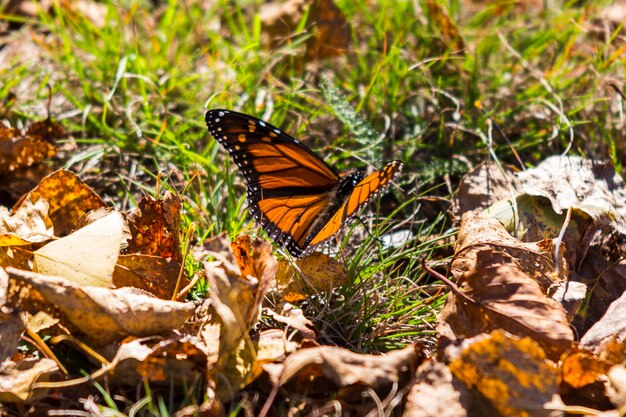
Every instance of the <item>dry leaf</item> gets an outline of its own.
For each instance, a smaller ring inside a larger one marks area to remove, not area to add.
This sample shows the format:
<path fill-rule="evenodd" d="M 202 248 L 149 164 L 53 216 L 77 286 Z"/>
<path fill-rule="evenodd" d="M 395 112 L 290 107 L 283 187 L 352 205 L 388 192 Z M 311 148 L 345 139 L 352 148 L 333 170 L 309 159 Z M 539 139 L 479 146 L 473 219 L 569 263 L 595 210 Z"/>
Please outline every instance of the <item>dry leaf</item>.
<path fill-rule="evenodd" d="M 328 396 L 332 392 L 337 392 L 336 398 L 347 404 L 360 405 L 364 400 L 362 394 L 364 390 L 373 389 L 380 398 L 385 398 L 393 387 L 399 388 L 408 381 L 424 357 L 421 347 L 414 345 L 405 348 L 391 351 L 384 355 L 370 355 L 355 353 L 343 348 L 326 346 L 302 349 L 292 354 L 285 360 L 277 382 L 279 386 L 286 386 L 289 393 L 305 393 L 309 396 Z"/>
<path fill-rule="evenodd" d="M 469 388 L 482 395 L 474 395 L 472 401 L 476 403 L 485 401 L 501 415 L 509 417 L 527 417 L 554 416 L 551 406 L 562 405 L 558 393 L 557 375 L 555 367 L 547 358 L 543 350 L 530 338 L 518 338 L 508 334 L 502 330 L 497 330 L 488 335 L 482 335 L 464 342 L 465 347 L 458 357 L 450 365 L 451 373 Z"/>
<path fill-rule="evenodd" d="M 507 230 L 516 235 L 521 241 L 530 242 L 558 237 L 566 221 L 566 213 L 560 214 L 555 213 L 548 198 L 533 196 L 526 194 L 520 194 L 513 200 L 504 200 L 497 202 L 481 213 L 481 216 L 487 218 L 491 217 L 499 220 Z M 569 266 L 577 266 L 587 253 L 590 243 L 588 238 L 591 230 L 595 231 L 596 229 L 591 218 L 583 212 L 574 209 L 563 238 L 564 247 L 568 249 L 565 255 Z"/>
<path fill-rule="evenodd" d="M 321 60 L 342 55 L 348 51 L 351 41 L 351 31 L 350 26 L 345 16 L 332 0 L 291 0 L 286 2 L 275 2 L 264 4 L 259 13 L 263 29 L 269 39 L 267 43 L 274 48 L 291 40 L 296 35 L 294 31 L 305 14 L 307 7 L 309 7 L 307 25 L 307 31 L 311 35 L 306 42 L 306 50 L 304 56 L 305 61 Z"/>
<path fill-rule="evenodd" d="M 608 395 L 611 401 L 615 407 L 622 411 L 626 409 L 626 368 L 622 365 L 616 365 L 611 368 L 608 373 L 609 384 Z M 623 413 L 619 414 L 623 416 Z"/>
<path fill-rule="evenodd" d="M 496 220 L 481 220 L 473 213 L 464 214 L 451 271 L 456 278 L 462 294 L 451 293 L 438 320 L 438 329 L 441 334 L 452 340 L 467 338 L 496 329 L 504 329 L 520 337 L 529 336 L 539 343 L 549 356 L 555 359 L 568 349 L 574 339 L 564 308 L 545 294 L 548 289 L 549 277 L 540 273 L 541 269 L 549 271 L 551 262 L 538 245 L 535 250 L 530 244 L 523 244 L 510 237 Z M 537 278 L 546 278 L 543 286 L 529 274 L 536 274 Z"/>
<path fill-rule="evenodd" d="M 16 353 L 21 336 L 24 331 L 24 326 L 22 321 L 19 316 L 19 314 L 15 312 L 11 313 L 6 313 L 0 310 L 0 367 Z M 5 272 L 0 269 L 0 276 Z"/>
<path fill-rule="evenodd" d="M 196 379 L 198 372 L 204 375 L 207 369 L 207 358 L 205 354 L 197 345 L 191 337 L 181 337 L 183 338 L 167 339 L 151 345 L 148 340 L 135 340 L 121 345 L 116 354 L 111 364 L 111 371 L 113 380 L 127 386 L 134 386 L 143 381 L 148 381 L 152 384 L 171 386 L 171 384 L 189 384 Z"/>
<path fill-rule="evenodd" d="M 522 242 L 510 235 L 505 229 L 500 222 L 494 219 L 484 219 L 474 213 L 468 212 L 463 215 L 460 229 L 459 229 L 454 262 L 451 268 L 451 272 L 458 280 L 463 281 L 463 274 L 473 269 L 477 252 L 481 250 L 495 250 L 505 252 L 513 257 L 524 272 L 538 281 L 545 293 L 556 282 L 566 281 L 568 277 L 567 264 L 562 256 L 560 260 L 559 276 L 555 276 L 553 245 L 545 241 L 532 243 Z"/>
<path fill-rule="evenodd" d="M 606 349 L 606 344 L 614 340 L 621 343 L 626 342 L 626 291 L 618 299 L 611 303 L 608 309 L 602 318 L 593 325 L 582 337 L 580 343 L 581 347 L 589 349 L 598 354 Z"/>
<path fill-rule="evenodd" d="M 205 263 L 205 272 L 213 290 L 211 294 L 215 309 L 225 322 L 229 339 L 238 342 L 258 319 L 259 309 L 263 298 L 267 292 L 276 273 L 276 261 L 272 254 L 272 247 L 266 240 L 258 239 L 247 243 L 245 239 L 238 239 L 232 246 L 232 251 L 228 248 L 223 247 L 213 254 L 221 261 L 217 263 Z M 225 345 L 231 345 L 227 341 Z"/>
<path fill-rule="evenodd" d="M 23 403 L 34 402 L 47 396 L 47 389 L 39 389 L 33 390 L 32 385 L 37 382 L 44 382 L 49 381 L 51 377 L 59 372 L 58 366 L 53 360 L 45 358 L 41 359 L 30 358 L 17 362 L 5 362 L 0 369 L 0 403 Z"/>
<path fill-rule="evenodd" d="M 584 279 L 592 289 L 592 291 L 586 311 L 585 315 L 577 325 L 577 329 L 580 334 L 584 334 L 606 314 L 607 310 L 612 303 L 626 291 L 626 260 L 622 260 L 615 262 L 604 259 L 601 247 L 592 247 L 583 262 L 578 273 L 580 279 Z"/>
<path fill-rule="evenodd" d="M 297 268 L 292 267 L 286 260 L 279 261 L 278 271 L 276 275 L 276 290 L 284 300 L 291 303 L 307 299 L 309 294 L 319 292 L 331 292 L 334 288 L 348 284 L 348 277 L 344 269 L 342 264 L 325 254 L 319 252 L 315 252 L 310 255 L 295 262 Z"/>
<path fill-rule="evenodd" d="M 454 294 L 449 296 L 445 307 L 439 317 L 438 331 L 453 340 L 468 338 L 482 333 L 501 328 L 521 337 L 529 336 L 542 346 L 551 358 L 557 358 L 569 348 L 574 339 L 574 335 L 570 327 L 563 307 L 543 293 L 538 283 L 522 271 L 514 259 L 504 253 L 485 250 L 478 252 L 475 268 L 470 274 L 466 274 L 461 289 L 465 297 Z"/>
<path fill-rule="evenodd" d="M 311 6 L 307 22 L 307 30 L 313 34 L 307 41 L 305 59 L 308 62 L 326 59 L 343 55 L 349 50 L 351 42 L 351 28 L 344 14 L 337 6 L 333 0 L 314 0 Z"/>
<path fill-rule="evenodd" d="M 117 288 L 128 286 L 129 287 L 135 287 L 147 291 L 157 297 L 164 299 L 171 299 L 177 283 L 178 277 L 181 272 L 181 265 L 173 260 L 155 256 L 143 255 L 119 255 L 112 279 L 113 285 Z M 188 284 L 188 279 L 183 275 L 181 288 Z"/>
<path fill-rule="evenodd" d="M 29 126 L 25 134 L 27 136 L 39 139 L 54 145 L 57 140 L 67 138 L 67 133 L 64 128 L 60 125 L 54 122 L 49 118 L 34 123 Z"/>
<path fill-rule="evenodd" d="M 524 190 L 528 194 L 549 198 L 556 213 L 562 213 L 571 207 L 583 211 L 593 218 L 597 225 L 604 226 L 610 226 L 622 234 L 626 234 L 626 190 L 623 179 L 616 173 L 613 165 L 608 162 L 599 162 L 572 156 L 566 157 L 552 156 L 540 163 L 537 167 L 518 173 Z"/>
<path fill-rule="evenodd" d="M 34 136 L 27 133 L 23 136 L 17 129 L 4 127 L 0 124 L 0 172 L 11 172 L 17 169 L 31 166 L 55 155 L 56 151 L 54 146 L 43 138 L 39 136 Z"/>
<path fill-rule="evenodd" d="M 207 279 L 211 286 L 211 307 L 216 314 L 211 314 L 211 319 L 203 326 L 202 334 L 209 332 L 209 337 L 214 337 L 219 325 L 219 361 L 212 371 L 214 375 L 218 375 L 222 383 L 217 385 L 217 394 L 222 401 L 228 400 L 249 382 L 249 376 L 253 374 L 255 356 L 246 340 L 249 331 L 258 319 L 261 303 L 275 275 L 277 266 L 270 243 L 261 239 L 250 240 L 245 238 L 239 239 L 231 246 L 226 238 L 222 236 L 204 244 L 218 261 L 204 263 Z"/>
<path fill-rule="evenodd" d="M 34 197 L 38 199 L 34 201 L 26 199 L 19 209 L 10 214 L 6 208 L 0 206 L 0 246 L 16 246 L 29 245 L 33 243 L 40 243 L 54 238 L 54 232 L 52 222 L 48 216 L 49 205 L 45 199 Z"/>
<path fill-rule="evenodd" d="M 50 243 L 34 252 L 34 271 L 47 275 L 63 277 L 81 285 L 108 287 L 112 285 L 113 272 L 118 259 L 123 229 L 123 218 L 118 212 L 111 212 L 106 216 L 94 222 L 65 237 Z"/>
<path fill-rule="evenodd" d="M 64 278 L 46 276 L 41 274 L 8 268 L 7 273 L 22 285 L 29 285 L 39 291 L 48 302 L 56 306 L 63 316 L 64 320 L 78 329 L 97 345 L 104 345 L 130 335 L 139 337 L 167 332 L 178 328 L 193 315 L 194 309 L 193 303 L 184 303 L 153 298 L 138 290 L 124 288 L 112 290 L 100 287 L 80 286 Z"/>
<path fill-rule="evenodd" d="M 64 170 L 60 170 L 51 174 L 43 179 L 36 188 L 26 195 L 13 207 L 12 211 L 15 212 L 28 198 L 32 201 L 36 201 L 38 197 L 43 198 L 49 203 L 49 216 L 53 223 L 56 236 L 62 236 L 68 234 L 74 228 L 74 224 L 88 212 L 106 206 L 102 199 L 89 187 L 72 172 Z"/>
<path fill-rule="evenodd" d="M 288 327 L 286 329 L 289 333 L 293 329 L 298 331 L 301 338 L 315 340 L 317 331 L 311 321 L 305 317 L 303 311 L 299 308 L 295 307 L 289 303 L 285 303 L 282 307 L 281 315 L 269 308 L 266 309 L 266 314 L 276 321 L 284 324 Z"/>
<path fill-rule="evenodd" d="M 11 266 L 19 269 L 23 269 L 28 270 L 32 269 L 32 263 L 33 255 L 32 251 L 27 248 L 19 247 L 4 247 L 0 246 L 0 266 L 5 268 Z"/>
<path fill-rule="evenodd" d="M 467 417 L 471 408 L 470 395 L 465 386 L 453 377 L 448 367 L 443 363 L 430 359 L 421 364 L 416 373 L 416 379 L 408 394 L 403 417 Z"/>
<path fill-rule="evenodd" d="M 165 258 L 170 258 L 179 263 L 182 258 L 179 239 L 180 210 L 181 204 L 179 198 L 171 192 L 167 192 L 163 199 L 156 200 L 148 196 L 143 198 L 135 210 L 128 214 L 127 219 L 132 237 L 125 250 L 126 254 L 140 253 L 146 255 L 159 256 Z"/>
<path fill-rule="evenodd" d="M 459 210 L 459 215 L 468 211 L 483 210 L 495 203 L 502 200 L 509 200 L 518 194 L 519 185 L 519 181 L 510 170 L 500 166 L 494 162 L 480 164 L 462 178 L 459 187 L 456 199 Z"/>
<path fill-rule="evenodd" d="M 10 208 L 21 198 L 37 186 L 43 178 L 51 174 L 54 170 L 47 164 L 37 164 L 27 168 L 20 169 L 7 173 L 0 173 L 0 204 Z"/>
<path fill-rule="evenodd" d="M 567 384 L 568 388 L 579 389 L 595 383 L 599 383 L 599 389 L 604 391 L 604 381 L 609 370 L 614 364 L 609 361 L 601 359 L 590 351 L 583 349 L 574 349 L 559 360 L 559 372 L 561 383 Z"/>

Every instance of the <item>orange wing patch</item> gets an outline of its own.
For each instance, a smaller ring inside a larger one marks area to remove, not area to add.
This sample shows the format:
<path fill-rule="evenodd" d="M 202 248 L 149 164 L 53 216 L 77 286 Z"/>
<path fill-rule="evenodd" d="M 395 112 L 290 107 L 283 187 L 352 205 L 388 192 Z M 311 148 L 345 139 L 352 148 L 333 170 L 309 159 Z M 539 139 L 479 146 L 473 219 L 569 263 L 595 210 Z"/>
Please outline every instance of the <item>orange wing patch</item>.
<path fill-rule="evenodd" d="M 308 244 L 312 246 L 320 244 L 330 238 L 340 230 L 342 226 L 354 216 L 356 212 L 368 202 L 372 198 L 383 190 L 396 176 L 400 171 L 402 164 L 396 161 L 386 164 L 382 169 L 371 174 L 358 183 L 346 201 L 327 222 L 325 226 L 318 232 Z"/>
<path fill-rule="evenodd" d="M 319 214 L 329 203 L 328 195 L 324 194 L 322 195 L 296 196 L 264 199 L 258 202 L 258 206 L 265 218 L 269 220 L 279 229 L 284 233 L 286 233 L 297 243 L 299 247 L 303 247 L 310 228 Z"/>

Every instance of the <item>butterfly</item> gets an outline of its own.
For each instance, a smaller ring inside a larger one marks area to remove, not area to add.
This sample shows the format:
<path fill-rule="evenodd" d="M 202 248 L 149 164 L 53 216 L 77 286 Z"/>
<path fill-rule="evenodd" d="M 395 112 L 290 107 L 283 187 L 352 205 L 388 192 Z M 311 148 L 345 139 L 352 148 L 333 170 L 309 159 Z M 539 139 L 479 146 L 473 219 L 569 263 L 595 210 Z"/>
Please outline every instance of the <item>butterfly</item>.
<path fill-rule="evenodd" d="M 247 199 L 249 212 L 255 220 L 276 243 L 285 247 L 294 257 L 301 257 L 308 254 L 316 247 L 334 236 L 360 209 L 392 182 L 401 171 L 402 163 L 394 160 L 365 178 L 365 169 L 357 169 L 339 174 L 318 155 L 295 139 L 279 129 L 257 118 L 244 114 L 222 109 L 216 109 L 206 112 L 205 120 L 210 134 L 228 151 L 247 183 Z"/>

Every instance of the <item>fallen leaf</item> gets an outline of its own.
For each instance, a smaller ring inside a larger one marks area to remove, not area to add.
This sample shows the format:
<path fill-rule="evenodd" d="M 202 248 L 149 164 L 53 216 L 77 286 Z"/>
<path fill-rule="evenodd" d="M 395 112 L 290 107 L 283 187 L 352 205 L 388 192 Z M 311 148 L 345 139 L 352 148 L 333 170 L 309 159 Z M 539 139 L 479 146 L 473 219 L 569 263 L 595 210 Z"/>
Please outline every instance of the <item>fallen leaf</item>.
<path fill-rule="evenodd" d="M 273 48 L 291 41 L 296 34 L 295 31 L 302 19 L 307 16 L 306 29 L 310 36 L 306 41 L 306 49 L 303 54 L 306 62 L 325 59 L 343 55 L 349 50 L 351 42 L 351 28 L 345 16 L 332 0 L 291 0 L 286 2 L 274 2 L 264 4 L 261 8 L 259 14 L 263 29 L 268 38 L 266 42 Z"/>
<path fill-rule="evenodd" d="M 576 326 L 580 334 L 584 334 L 606 314 L 607 310 L 611 304 L 626 291 L 626 260 L 611 261 L 604 259 L 601 247 L 591 247 L 578 272 L 578 279 L 583 280 L 588 284 L 592 291 L 588 301 L 588 305 L 584 316 Z"/>
<path fill-rule="evenodd" d="M 113 211 L 106 216 L 94 222 L 65 237 L 50 243 L 34 252 L 34 271 L 47 275 L 63 277 L 79 284 L 106 287 L 111 287 L 113 272 L 118 259 L 123 229 L 123 218 L 118 212 Z"/>
<path fill-rule="evenodd" d="M 415 381 L 408 393 L 403 417 L 467 417 L 471 408 L 470 394 L 463 384 L 452 376 L 451 372 L 446 365 L 432 359 L 424 361 L 417 370 Z"/>
<path fill-rule="evenodd" d="M 141 289 L 148 292 L 161 299 L 171 299 L 177 283 L 178 277 L 181 272 L 181 265 L 173 260 L 155 256 L 137 254 L 139 255 L 120 255 L 117 260 L 112 278 L 112 282 L 115 288 L 126 287 L 133 287 Z M 183 275 L 182 284 L 183 288 L 190 281 Z"/>
<path fill-rule="evenodd" d="M 615 407 L 621 410 L 626 409 L 626 367 L 623 365 L 615 365 L 609 370 L 608 375 L 609 383 L 608 392 L 608 396 Z"/>
<path fill-rule="evenodd" d="M 207 359 L 205 354 L 196 344 L 191 337 L 184 336 L 180 338 L 167 339 L 153 344 L 149 340 L 137 339 L 121 345 L 111 363 L 110 371 L 113 381 L 129 386 L 134 386 L 146 380 L 155 385 L 190 384 L 197 376 L 199 372 L 203 376 L 207 370 Z"/>
<path fill-rule="evenodd" d="M 219 380 L 223 382 L 217 385 L 216 391 L 221 401 L 227 401 L 249 382 L 249 377 L 253 371 L 255 356 L 247 342 L 250 329 L 257 322 L 261 303 L 274 278 L 277 266 L 270 243 L 261 239 L 250 240 L 246 238 L 239 239 L 231 246 L 225 236 L 221 236 L 205 243 L 206 250 L 218 261 L 204 262 L 205 274 L 211 288 L 211 318 L 204 326 L 212 337 L 219 326 L 219 361 L 212 370 L 212 375 L 219 375 Z"/>
<path fill-rule="evenodd" d="M 218 314 L 224 318 L 230 316 L 235 320 L 232 324 L 239 328 L 238 331 L 227 325 L 229 337 L 238 342 L 243 334 L 245 334 L 258 319 L 260 305 L 272 282 L 276 273 L 277 264 L 272 252 L 272 247 L 266 240 L 258 239 L 246 243 L 246 239 L 239 239 L 229 248 L 222 248 L 213 254 L 219 259 L 218 263 L 205 263 L 205 271 L 212 288 L 211 296 Z M 231 313 L 219 309 L 224 306 Z"/>
<path fill-rule="evenodd" d="M 60 125 L 54 122 L 49 118 L 46 119 L 32 123 L 26 131 L 25 136 L 27 136 L 39 139 L 49 143 L 55 145 L 57 140 L 67 138 L 67 131 Z"/>
<path fill-rule="evenodd" d="M 626 190 L 623 179 L 616 173 L 613 165 L 609 162 L 600 162 L 573 156 L 564 157 L 553 156 L 546 159 L 534 168 L 518 173 L 523 189 L 527 194 L 546 197 L 551 201 L 554 211 L 560 214 L 571 208 L 580 210 L 592 217 L 598 226 L 610 226 L 622 234 L 626 234 Z"/>
<path fill-rule="evenodd" d="M 54 146 L 40 137 L 28 135 L 28 133 L 23 135 L 19 130 L 12 128 L 8 128 L 0 125 L 0 172 L 11 172 L 17 169 L 31 166 L 55 155 L 56 151 Z"/>
<path fill-rule="evenodd" d="M 460 354 L 450 365 L 451 373 L 471 390 L 481 395 L 473 395 L 472 402 L 476 404 L 485 401 L 501 415 L 513 417 L 542 416 L 553 416 L 553 407 L 563 405 L 558 395 L 559 391 L 556 368 L 548 359 L 539 345 L 528 337 L 519 338 L 509 334 L 502 330 L 496 330 L 488 335 L 481 335 L 464 342 L 465 347 Z"/>
<path fill-rule="evenodd" d="M 0 173 L 0 205 L 11 207 L 21 198 L 39 184 L 43 178 L 55 171 L 47 164 L 37 164 L 30 167 L 16 170 L 8 173 Z"/>
<path fill-rule="evenodd" d="M 22 285 L 30 285 L 42 294 L 46 301 L 55 306 L 61 314 L 65 324 L 69 324 L 76 328 L 97 345 L 104 345 L 131 335 L 139 337 L 168 332 L 179 327 L 194 314 L 194 303 L 184 303 L 154 298 L 141 291 L 128 288 L 110 289 L 98 287 L 82 286 L 63 278 L 47 276 L 37 273 L 7 268 L 8 275 Z"/>
<path fill-rule="evenodd" d="M 493 162 L 489 162 L 480 164 L 462 178 L 460 182 L 456 199 L 460 215 L 468 211 L 482 210 L 486 209 L 495 203 L 502 200 L 509 200 L 519 193 L 518 190 L 520 187 L 519 181 L 513 172 Z"/>
<path fill-rule="evenodd" d="M 344 13 L 337 6 L 333 0 L 314 0 L 310 7 L 307 23 L 308 32 L 313 35 L 307 40 L 305 58 L 307 62 L 327 59 L 343 55 L 349 50 L 351 43 L 351 28 Z"/>
<path fill-rule="evenodd" d="M 500 328 L 521 337 L 528 336 L 535 340 L 548 354 L 551 358 L 556 359 L 569 348 L 574 339 L 574 335 L 568 321 L 563 307 L 543 293 L 538 283 L 522 271 L 514 259 L 504 253 L 485 250 L 478 252 L 475 268 L 470 274 L 466 274 L 461 287 L 464 297 L 453 293 L 449 295 L 444 309 L 440 315 L 438 330 L 447 337 L 453 340 L 468 338 Z"/>
<path fill-rule="evenodd" d="M 266 309 L 266 314 L 274 320 L 287 326 L 286 330 L 290 333 L 292 329 L 297 330 L 301 338 L 315 340 L 317 331 L 311 321 L 305 317 L 302 310 L 286 302 L 282 307 L 281 315 L 269 308 Z"/>
<path fill-rule="evenodd" d="M 4 363 L 10 359 L 16 352 L 22 335 L 24 331 L 24 325 L 17 312 L 9 313 L 0 311 L 0 369 L 2 369 Z M 4 272 L 0 272 L 1 275 Z"/>
<path fill-rule="evenodd" d="M 505 226 L 506 230 L 513 234 L 520 240 L 526 242 L 532 242 L 544 239 L 551 239 L 559 236 L 567 217 L 565 213 L 559 214 L 555 212 L 547 198 L 520 194 L 513 200 L 501 200 L 480 213 L 483 218 L 496 218 Z M 596 228 L 591 217 L 579 210 L 573 210 L 562 241 L 568 250 L 565 254 L 569 266 L 578 266 L 587 253 L 589 246 L 589 237 Z"/>
<path fill-rule="evenodd" d="M 54 232 L 52 222 L 48 216 L 49 205 L 45 199 L 35 197 L 38 199 L 34 201 L 26 199 L 19 209 L 11 213 L 5 208 L 0 206 L 0 246 L 22 246 L 29 245 L 33 243 L 40 243 L 54 238 Z"/>
<path fill-rule="evenodd" d="M 179 238 L 180 210 L 181 204 L 179 198 L 171 192 L 167 192 L 163 199 L 157 200 L 147 196 L 140 201 L 137 208 L 127 215 L 127 219 L 132 237 L 124 253 L 129 254 L 139 253 L 146 255 L 159 256 L 165 258 L 170 258 L 180 263 L 182 257 Z"/>
<path fill-rule="evenodd" d="M 463 215 L 455 249 L 455 258 L 451 267 L 451 272 L 458 280 L 463 281 L 463 274 L 467 271 L 471 271 L 475 262 L 476 254 L 482 250 L 495 250 L 505 252 L 514 258 L 524 272 L 536 280 L 545 293 L 556 283 L 566 281 L 568 277 L 567 264 L 562 256 L 558 259 L 560 267 L 557 276 L 555 272 L 553 246 L 552 242 L 522 242 L 509 234 L 500 222 L 494 219 L 485 219 L 474 213 L 468 212 Z"/>
<path fill-rule="evenodd" d="M 596 383 L 599 385 L 598 389 L 604 392 L 604 384 L 608 371 L 614 364 L 609 361 L 601 359 L 590 351 L 580 348 L 576 348 L 562 357 L 558 365 L 558 369 L 561 383 L 567 384 L 568 388 L 577 389 Z"/>
<path fill-rule="evenodd" d="M 48 389 L 32 389 L 33 384 L 37 382 L 44 382 L 49 381 L 51 377 L 59 373 L 58 365 L 52 360 L 45 358 L 39 359 L 29 358 L 16 362 L 5 362 L 0 369 L 0 403 L 27 403 L 36 401 L 46 397 L 48 392 Z"/>
<path fill-rule="evenodd" d="M 580 346 L 591 350 L 595 353 L 599 354 L 606 349 L 606 344 L 614 340 L 621 342 L 626 342 L 626 291 L 618 299 L 612 302 L 603 317 L 592 326 L 582 337 L 580 342 Z"/>
<path fill-rule="evenodd" d="M 32 269 L 32 263 L 33 255 L 32 251 L 27 248 L 21 247 L 4 247 L 0 246 L 0 267 L 7 267 L 11 266 L 19 269 L 23 269 L 28 270 Z"/>
<path fill-rule="evenodd" d="M 424 354 L 420 346 L 414 345 L 405 348 L 391 351 L 384 355 L 371 355 L 355 353 L 343 348 L 324 346 L 298 350 L 285 360 L 277 382 L 279 386 L 285 386 L 289 394 L 305 393 L 311 397 L 329 396 L 331 392 L 336 392 L 335 398 L 345 404 L 350 404 L 354 406 L 363 405 L 364 398 L 362 394 L 365 390 L 371 389 L 381 398 L 385 398 L 393 388 L 400 389 L 409 381 L 417 366 L 424 360 Z"/>
<path fill-rule="evenodd" d="M 278 265 L 278 271 L 276 275 L 275 286 L 276 292 L 286 301 L 291 303 L 300 301 L 308 298 L 309 294 L 319 292 L 329 292 L 338 287 L 348 284 L 348 277 L 344 269 L 342 264 L 325 254 L 319 252 L 315 252 L 310 255 L 301 259 L 296 260 L 295 267 L 291 266 L 286 260 L 281 260 Z"/>
<path fill-rule="evenodd" d="M 556 359 L 569 348 L 574 339 L 564 308 L 546 295 L 550 282 L 551 260 L 538 245 L 525 244 L 510 237 L 498 222 L 492 219 L 482 220 L 470 212 L 464 215 L 450 272 L 456 277 L 461 294 L 450 293 L 443 310 L 438 319 L 438 331 L 451 340 L 464 339 L 497 329 L 503 329 L 520 337 L 529 336 L 539 343 L 552 359 Z"/>
<path fill-rule="evenodd" d="M 106 206 L 102 199 L 89 187 L 73 173 L 71 171 L 59 170 L 42 179 L 38 186 L 16 203 L 12 210 L 14 212 L 19 209 L 24 202 L 28 199 L 35 201 L 39 198 L 45 199 L 49 205 L 49 216 L 53 223 L 56 236 L 63 236 L 71 232 L 76 222 L 88 212 Z"/>

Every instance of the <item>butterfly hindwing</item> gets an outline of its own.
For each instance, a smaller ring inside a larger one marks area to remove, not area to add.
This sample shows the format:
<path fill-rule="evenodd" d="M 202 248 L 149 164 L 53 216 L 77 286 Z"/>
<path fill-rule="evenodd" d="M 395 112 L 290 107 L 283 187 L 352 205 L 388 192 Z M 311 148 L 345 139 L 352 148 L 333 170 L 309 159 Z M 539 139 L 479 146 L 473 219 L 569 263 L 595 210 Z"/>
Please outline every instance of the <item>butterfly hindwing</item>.
<path fill-rule="evenodd" d="M 323 243 L 334 235 L 348 222 L 354 217 L 356 213 L 374 197 L 382 192 L 399 174 L 402 168 L 402 163 L 399 161 L 392 161 L 384 166 L 383 168 L 374 172 L 356 184 L 354 188 L 345 199 L 343 203 L 335 213 L 330 218 L 325 221 L 325 226 L 307 242 L 310 247 L 314 247 Z"/>

